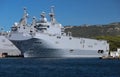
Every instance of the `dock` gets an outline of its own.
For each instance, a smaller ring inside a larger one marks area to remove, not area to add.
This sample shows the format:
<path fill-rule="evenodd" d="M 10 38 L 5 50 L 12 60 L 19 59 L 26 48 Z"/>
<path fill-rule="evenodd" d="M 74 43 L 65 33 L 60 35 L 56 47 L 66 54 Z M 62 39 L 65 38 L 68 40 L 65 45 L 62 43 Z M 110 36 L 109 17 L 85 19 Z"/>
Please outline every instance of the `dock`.
<path fill-rule="evenodd" d="M 21 55 L 9 55 L 6 53 L 1 53 L 0 56 L 0 58 L 4 58 L 13 57 L 24 57 L 24 56 L 20 54 Z"/>
<path fill-rule="evenodd" d="M 103 56 L 99 58 L 101 59 L 105 59 L 116 60 L 120 60 L 120 57 L 116 57 L 110 56 Z"/>

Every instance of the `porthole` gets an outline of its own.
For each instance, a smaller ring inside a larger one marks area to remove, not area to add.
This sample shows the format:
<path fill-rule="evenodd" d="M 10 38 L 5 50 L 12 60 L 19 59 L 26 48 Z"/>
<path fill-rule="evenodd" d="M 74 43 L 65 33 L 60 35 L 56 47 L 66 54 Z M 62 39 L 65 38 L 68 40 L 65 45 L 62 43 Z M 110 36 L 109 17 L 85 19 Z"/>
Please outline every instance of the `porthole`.
<path fill-rule="evenodd" d="M 73 38 L 69 37 L 70 40 L 73 40 L 71 39 Z"/>
<path fill-rule="evenodd" d="M 57 36 L 58 39 L 61 39 L 61 36 Z"/>
<path fill-rule="evenodd" d="M 104 51 L 102 50 L 98 50 L 98 53 L 104 53 Z"/>
<path fill-rule="evenodd" d="M 48 29 L 50 26 L 47 26 Z"/>
<path fill-rule="evenodd" d="M 72 49 L 68 50 L 72 53 L 74 50 Z"/>

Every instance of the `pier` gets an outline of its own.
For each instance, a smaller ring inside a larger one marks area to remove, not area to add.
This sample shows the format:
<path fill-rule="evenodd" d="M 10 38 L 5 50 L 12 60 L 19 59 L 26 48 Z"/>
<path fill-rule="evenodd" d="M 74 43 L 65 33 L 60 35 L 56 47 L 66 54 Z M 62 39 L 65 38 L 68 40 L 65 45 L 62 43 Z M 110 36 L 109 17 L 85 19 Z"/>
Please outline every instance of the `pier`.
<path fill-rule="evenodd" d="M 8 53 L 0 53 L 0 58 L 4 58 L 13 57 L 25 57 L 22 55 L 8 55 Z"/>
<path fill-rule="evenodd" d="M 116 60 L 120 60 L 120 55 L 119 57 L 107 56 L 103 56 L 99 58 L 101 59 L 105 59 Z"/>

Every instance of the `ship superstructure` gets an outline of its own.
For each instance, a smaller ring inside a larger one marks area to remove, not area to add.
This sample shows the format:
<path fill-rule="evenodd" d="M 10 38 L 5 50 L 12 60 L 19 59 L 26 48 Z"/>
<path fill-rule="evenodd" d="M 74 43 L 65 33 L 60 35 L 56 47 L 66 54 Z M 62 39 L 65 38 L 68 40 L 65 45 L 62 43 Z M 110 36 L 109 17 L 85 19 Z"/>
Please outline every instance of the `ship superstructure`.
<path fill-rule="evenodd" d="M 22 18 L 19 23 L 15 23 L 13 27 L 12 28 L 9 38 L 21 51 L 23 55 L 24 54 L 25 57 L 60 57 L 100 57 L 108 54 L 109 48 L 109 44 L 104 40 L 100 40 L 85 38 L 80 38 L 72 37 L 71 31 L 66 34 L 64 31 L 64 27 L 61 24 L 56 21 L 54 11 L 52 6 L 51 10 L 51 13 L 49 13 L 50 19 L 50 21 L 48 21 L 45 15 L 45 12 L 42 12 L 41 14 L 41 18 L 42 19 L 38 20 L 34 17 L 31 25 L 27 24 L 27 14 L 28 16 L 26 9 L 24 9 L 24 14 Z"/>

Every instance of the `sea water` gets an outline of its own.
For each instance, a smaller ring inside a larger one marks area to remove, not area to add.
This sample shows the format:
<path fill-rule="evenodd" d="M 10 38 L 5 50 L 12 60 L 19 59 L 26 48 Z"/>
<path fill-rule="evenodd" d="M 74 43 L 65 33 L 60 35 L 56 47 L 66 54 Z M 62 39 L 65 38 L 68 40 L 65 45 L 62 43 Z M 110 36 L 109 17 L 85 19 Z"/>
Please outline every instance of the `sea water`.
<path fill-rule="evenodd" d="M 0 60 L 0 77 L 120 77 L 120 60 L 104 60 L 96 58 L 3 58 L 1 59 Z"/>

